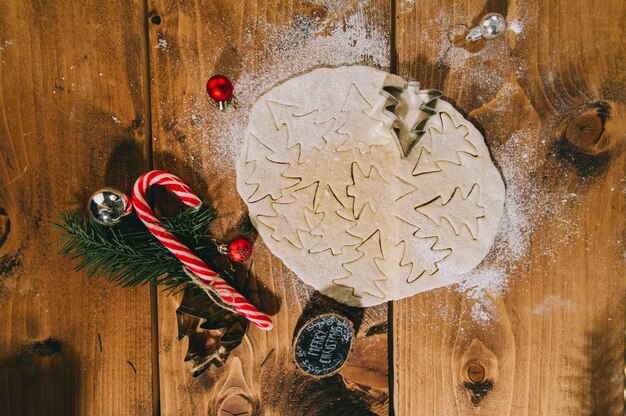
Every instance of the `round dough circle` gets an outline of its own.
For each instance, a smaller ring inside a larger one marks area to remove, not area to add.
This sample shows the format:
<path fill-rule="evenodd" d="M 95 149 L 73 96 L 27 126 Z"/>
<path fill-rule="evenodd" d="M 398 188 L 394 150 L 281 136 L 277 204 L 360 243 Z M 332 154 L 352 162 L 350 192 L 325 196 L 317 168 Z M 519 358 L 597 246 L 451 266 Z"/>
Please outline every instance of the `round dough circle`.
<path fill-rule="evenodd" d="M 344 66 L 333 68 L 319 68 L 290 79 L 261 96 L 251 109 L 244 147 L 237 166 L 237 189 L 248 206 L 251 220 L 270 250 L 304 281 L 337 301 L 353 306 L 370 306 L 406 297 L 455 282 L 456 277 L 473 269 L 485 257 L 493 243 L 503 210 L 505 189 L 501 175 L 492 162 L 488 149 L 480 132 L 446 101 L 439 99 L 430 118 L 426 106 L 431 97 L 414 83 L 406 83 L 397 76 L 366 66 Z M 406 143 L 415 143 L 408 153 Z"/>

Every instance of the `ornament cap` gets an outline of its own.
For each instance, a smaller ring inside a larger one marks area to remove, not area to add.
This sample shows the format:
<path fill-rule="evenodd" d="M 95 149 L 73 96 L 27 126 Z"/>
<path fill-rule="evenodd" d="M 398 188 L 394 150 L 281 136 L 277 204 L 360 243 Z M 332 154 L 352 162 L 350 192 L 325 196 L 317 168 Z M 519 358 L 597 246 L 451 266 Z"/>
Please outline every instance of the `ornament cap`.
<path fill-rule="evenodd" d="M 466 40 L 470 42 L 475 42 L 479 40 L 484 37 L 484 33 L 482 28 L 480 27 L 476 27 L 469 30 L 466 37 Z"/>

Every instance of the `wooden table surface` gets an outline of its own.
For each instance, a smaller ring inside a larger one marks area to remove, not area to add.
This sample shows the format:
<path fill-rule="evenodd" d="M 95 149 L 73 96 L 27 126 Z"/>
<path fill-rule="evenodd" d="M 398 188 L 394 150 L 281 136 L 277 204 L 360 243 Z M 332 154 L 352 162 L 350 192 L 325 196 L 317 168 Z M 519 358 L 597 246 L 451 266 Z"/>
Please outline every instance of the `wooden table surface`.
<path fill-rule="evenodd" d="M 0 0 L 0 415 L 463 415 L 621 415 L 623 411 L 626 156 L 624 150 L 626 120 L 626 3 L 621 0 L 457 1 L 313 0 L 109 1 L 52 2 Z M 90 192 L 108 184 L 128 191 L 138 174 L 153 167 L 174 171 L 219 210 L 215 233 L 228 234 L 247 214 L 236 192 L 233 155 L 237 150 L 237 134 L 245 124 L 245 109 L 263 88 L 314 65 L 366 62 L 438 90 L 481 129 L 507 181 L 507 233 L 486 260 L 481 273 L 499 272 L 485 287 L 451 286 L 367 310 L 344 310 L 358 326 L 357 344 L 341 374 L 319 381 L 298 374 L 290 357 L 292 336 L 304 318 L 328 306 L 328 301 L 303 284 L 257 238 L 253 261 L 247 263 L 259 307 L 273 314 L 276 326 L 270 333 L 252 329 L 224 366 L 192 379 L 184 359 L 188 340 L 178 341 L 176 314 L 181 296 L 166 297 L 152 288 L 121 289 L 78 272 L 50 246 L 57 236 L 48 223 L 62 210 L 83 210 Z M 486 12 L 501 12 L 510 23 L 505 35 L 472 52 L 454 47 L 445 55 L 448 28 L 459 23 L 475 25 Z M 205 98 L 204 83 L 216 71 L 229 75 L 236 85 L 240 109 L 219 114 Z"/>

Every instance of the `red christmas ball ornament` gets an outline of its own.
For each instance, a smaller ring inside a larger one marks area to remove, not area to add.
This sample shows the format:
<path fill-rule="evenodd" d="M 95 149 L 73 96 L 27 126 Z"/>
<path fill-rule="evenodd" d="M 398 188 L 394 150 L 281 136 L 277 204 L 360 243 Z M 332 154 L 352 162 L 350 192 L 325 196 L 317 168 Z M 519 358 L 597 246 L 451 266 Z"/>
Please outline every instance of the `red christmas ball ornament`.
<path fill-rule="evenodd" d="M 252 244 L 246 239 L 242 237 L 237 237 L 228 244 L 226 252 L 230 260 L 237 263 L 242 263 L 249 259 L 252 253 Z"/>
<path fill-rule="evenodd" d="M 210 98 L 217 102 L 220 110 L 225 110 L 226 106 L 233 96 L 233 86 L 230 80 L 226 76 L 220 75 L 214 75 L 207 81 L 206 88 L 208 94 Z"/>

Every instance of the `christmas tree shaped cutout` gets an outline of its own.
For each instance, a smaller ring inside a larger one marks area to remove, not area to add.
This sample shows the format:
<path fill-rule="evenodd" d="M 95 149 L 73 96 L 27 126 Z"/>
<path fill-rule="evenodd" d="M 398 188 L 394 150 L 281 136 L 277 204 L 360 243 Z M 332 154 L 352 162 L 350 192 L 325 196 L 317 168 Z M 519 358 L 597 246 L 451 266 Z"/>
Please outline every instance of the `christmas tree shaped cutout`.
<path fill-rule="evenodd" d="M 415 176 L 427 173 L 441 171 L 442 169 L 439 165 L 439 161 L 449 161 L 459 165 L 461 164 L 460 153 L 465 153 L 472 156 L 477 156 L 477 151 L 473 144 L 467 138 L 469 132 L 468 128 L 464 125 L 457 126 L 448 113 L 440 113 L 441 128 L 431 127 L 418 143 L 420 155 L 412 173 Z"/>
<path fill-rule="evenodd" d="M 450 255 L 451 249 L 440 249 L 435 247 L 439 239 L 435 236 L 427 236 L 425 237 L 419 236 L 419 229 L 402 241 L 404 248 L 402 259 L 400 266 L 411 265 L 411 271 L 406 280 L 410 284 L 426 273 L 432 275 L 436 273 L 438 269 L 438 263 Z"/>
<path fill-rule="evenodd" d="M 368 114 L 373 108 L 357 88 L 355 84 L 351 84 L 347 99 L 341 111 L 342 126 L 336 130 L 339 134 L 347 136 L 345 141 L 337 149 L 337 151 L 350 151 L 356 148 L 362 154 L 366 154 L 371 152 L 373 146 L 383 146 L 389 143 L 391 139 L 376 132 L 385 123 Z"/>
<path fill-rule="evenodd" d="M 307 209 L 312 210 L 314 197 L 316 192 L 317 184 L 313 184 L 308 187 L 296 190 L 290 195 L 282 198 L 271 204 L 277 215 L 271 216 L 258 215 L 257 220 L 273 230 L 271 237 L 277 241 L 287 240 L 289 243 L 298 248 L 302 248 L 303 244 L 300 238 L 299 230 L 309 232 L 310 228 L 305 217 L 305 212 Z"/>
<path fill-rule="evenodd" d="M 274 102 L 268 102 L 267 104 L 273 117 L 277 129 L 279 130 L 285 125 L 288 132 L 287 149 L 291 149 L 297 145 L 300 149 L 299 163 L 304 163 L 310 156 L 314 149 L 322 149 L 326 143 L 324 136 L 332 127 L 334 123 L 334 119 L 329 120 L 318 124 L 316 120 L 318 114 L 318 110 L 302 115 L 294 115 L 297 111 L 298 107 Z"/>
<path fill-rule="evenodd" d="M 279 199 L 283 194 L 283 189 L 293 186 L 300 181 L 296 178 L 289 178 L 282 175 L 289 168 L 289 164 L 276 162 L 273 158 L 275 157 L 274 151 L 255 136 L 250 133 L 246 163 L 250 164 L 254 164 L 254 170 L 246 181 L 247 184 L 256 186 L 256 189 L 248 199 L 248 202 L 255 202 L 261 200 L 269 195 L 272 199 Z M 287 134 L 284 129 L 278 132 L 278 135 Z"/>
<path fill-rule="evenodd" d="M 446 223 L 452 227 L 456 235 L 460 235 L 464 227 L 468 230 L 473 239 L 477 239 L 479 234 L 479 219 L 485 217 L 485 208 L 479 204 L 479 195 L 480 191 L 478 185 L 474 185 L 467 197 L 463 197 L 460 188 L 456 188 L 454 192 L 448 201 L 444 203 L 441 196 L 425 205 L 416 208 L 417 211 L 425 215 L 432 221 L 439 225 Z"/>
<path fill-rule="evenodd" d="M 330 249 L 333 255 L 337 255 L 343 251 L 343 247 L 358 244 L 363 240 L 348 233 L 349 230 L 355 226 L 356 222 L 347 219 L 339 213 L 346 210 L 329 187 L 323 193 L 320 204 L 315 213 L 310 212 L 307 216 L 311 230 L 311 234 L 323 237 L 308 251 L 315 253 Z M 333 238 L 328 237 L 333 236 Z"/>
<path fill-rule="evenodd" d="M 284 171 L 283 176 L 298 179 L 300 186 L 307 186 L 313 183 L 318 183 L 318 189 L 322 190 L 329 188 L 344 206 L 351 202 L 345 191 L 347 187 L 352 183 L 351 171 L 353 162 L 349 159 L 341 160 L 337 160 L 335 151 L 328 145 L 321 150 L 313 149 L 308 162 L 304 164 L 293 163 Z M 315 208 L 319 205 L 323 192 L 317 195 L 315 201 Z"/>
<path fill-rule="evenodd" d="M 355 218 L 360 218 L 364 210 L 368 205 L 374 215 L 388 208 L 394 204 L 404 196 L 416 190 L 416 187 L 403 179 L 395 175 L 387 175 L 387 179 L 383 177 L 379 170 L 375 165 L 371 165 L 368 171 L 363 170 L 358 162 L 354 162 L 352 168 L 352 184 L 347 187 L 347 195 L 353 199 L 353 212 Z"/>
<path fill-rule="evenodd" d="M 345 276 L 332 280 L 335 284 L 352 288 L 354 296 L 361 298 L 367 294 L 374 297 L 384 298 L 384 294 L 376 282 L 388 279 L 382 272 L 376 264 L 376 260 L 383 260 L 383 257 L 380 240 L 380 234 L 378 231 L 373 234 L 355 249 L 362 254 L 356 260 L 342 264 L 347 273 Z"/>
<path fill-rule="evenodd" d="M 411 264 L 402 265 L 401 263 L 405 252 L 404 243 L 402 242 L 395 244 L 388 243 L 383 248 L 383 259 L 375 259 L 376 264 L 383 274 L 390 279 L 401 280 L 408 280 L 411 272 Z"/>

